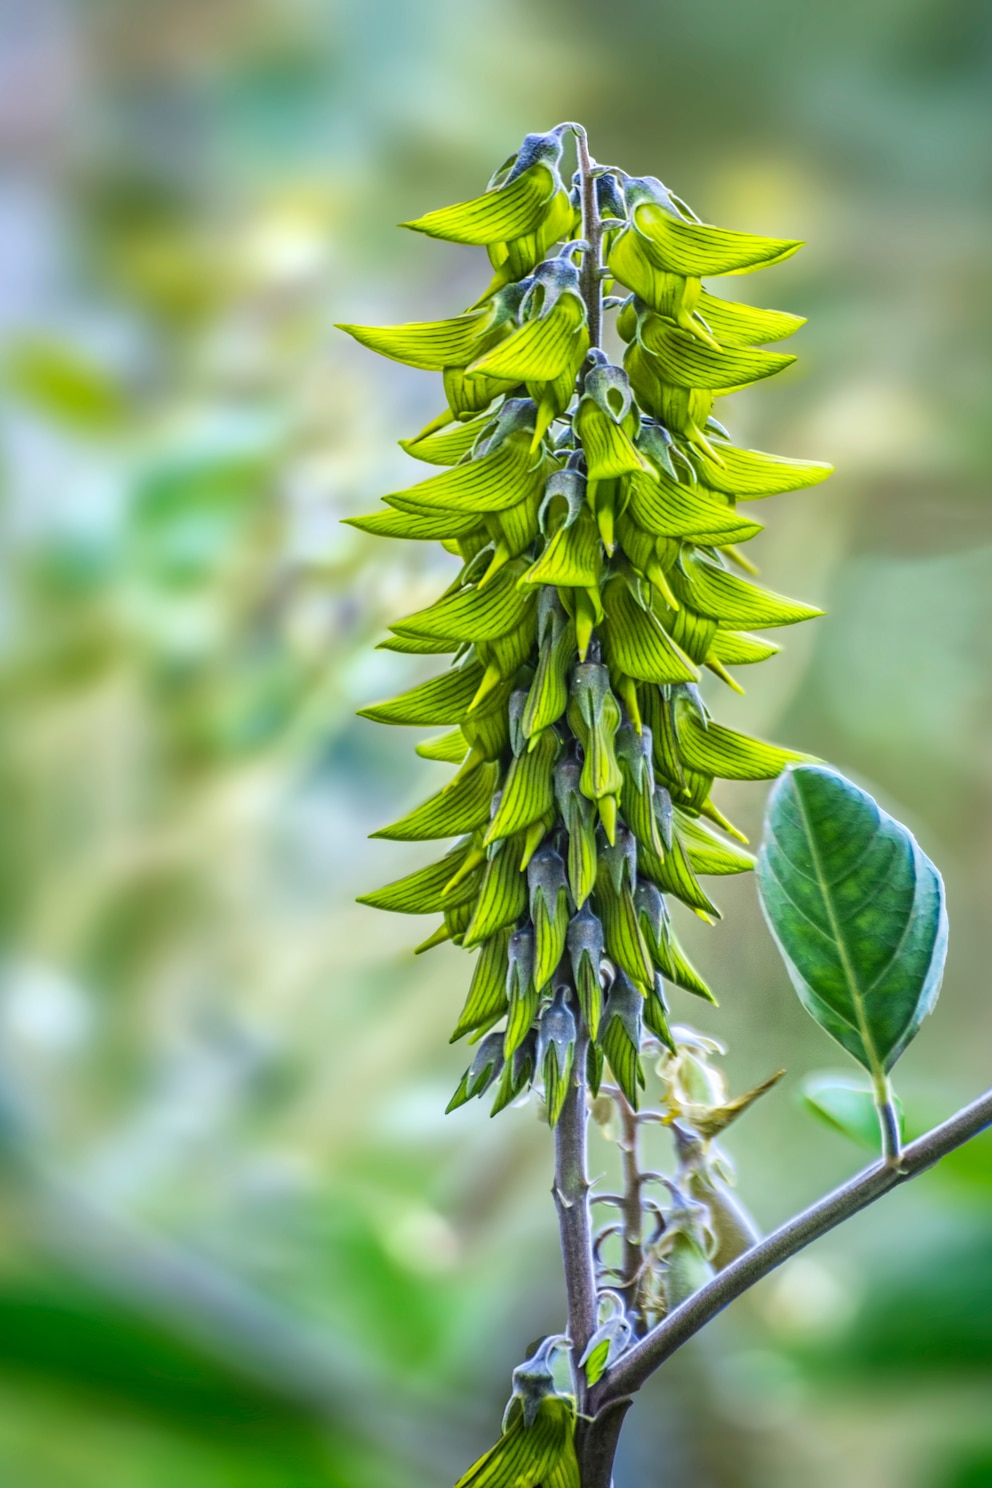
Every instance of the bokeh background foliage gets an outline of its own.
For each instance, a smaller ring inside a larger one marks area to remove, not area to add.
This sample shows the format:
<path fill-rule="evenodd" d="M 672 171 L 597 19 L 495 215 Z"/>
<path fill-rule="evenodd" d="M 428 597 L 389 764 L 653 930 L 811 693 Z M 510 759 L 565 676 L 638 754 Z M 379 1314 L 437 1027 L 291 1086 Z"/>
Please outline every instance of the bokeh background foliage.
<path fill-rule="evenodd" d="M 947 877 L 953 942 L 941 1009 L 906 1057 L 900 1086 L 912 1130 L 988 1083 L 992 777 L 992 508 L 989 88 L 992 83 L 992 11 L 984 0 L 657 3 L 524 0 L 0 0 L 0 463 L 0 950 L 0 1481 L 40 1488 L 306 1488 L 445 1484 L 480 1450 L 525 1344 L 561 1322 L 547 1136 L 528 1106 L 491 1125 L 483 1108 L 440 1116 L 464 1058 L 445 1044 L 466 977 L 458 951 L 412 959 L 413 926 L 353 905 L 353 896 L 418 861 L 415 849 L 364 840 L 423 793 L 435 769 L 353 710 L 415 680 L 410 660 L 372 651 L 387 618 L 428 601 L 446 570 L 444 556 L 388 551 L 337 521 L 414 477 L 395 443 L 441 407 L 431 379 L 376 361 L 329 326 L 456 313 L 471 296 L 478 255 L 393 231 L 392 223 L 475 191 L 527 131 L 580 117 L 599 159 L 661 176 L 711 221 L 810 241 L 777 275 L 775 303 L 808 316 L 797 367 L 729 412 L 740 442 L 833 460 L 839 472 L 824 489 L 766 503 L 770 526 L 755 548 L 766 581 L 829 609 L 753 680 L 728 722 L 832 759 L 909 822 Z M 764 1284 L 656 1380 L 653 1406 L 632 1416 L 621 1483 L 979 1488 L 992 1482 L 992 1148 L 984 1139 Z M 731 1137 L 743 1196 L 767 1226 L 852 1169 L 860 1155 L 801 1109 L 800 1077 L 830 1055 L 791 997 L 746 880 L 728 885 L 720 928 L 683 926 L 690 952 L 725 995 L 720 1010 L 674 1009 L 728 1040 L 735 1089 L 787 1064 L 790 1078 Z M 726 787 L 725 808 L 753 832 L 760 818 L 760 789 Z"/>

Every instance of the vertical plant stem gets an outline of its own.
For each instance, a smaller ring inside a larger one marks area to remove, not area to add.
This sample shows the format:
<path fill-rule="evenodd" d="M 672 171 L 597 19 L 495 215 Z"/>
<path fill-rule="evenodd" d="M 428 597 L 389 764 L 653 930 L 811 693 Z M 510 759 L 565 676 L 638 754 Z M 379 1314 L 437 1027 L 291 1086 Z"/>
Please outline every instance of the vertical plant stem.
<path fill-rule="evenodd" d="M 641 1190 L 643 1181 L 640 1169 L 638 1149 L 639 1125 L 636 1115 L 621 1091 L 617 1090 L 614 1096 L 621 1116 L 622 1136 L 620 1146 L 623 1175 L 623 1204 L 622 1211 L 623 1233 L 622 1280 L 621 1291 L 624 1297 L 630 1322 L 638 1335 L 642 1330 L 642 1319 L 639 1304 L 639 1278 L 643 1259 Z"/>
<path fill-rule="evenodd" d="M 603 232 L 597 202 L 596 179 L 593 173 L 595 164 L 590 155 L 585 130 L 576 132 L 581 186 L 582 235 L 589 247 L 583 254 L 580 276 L 581 293 L 587 309 L 590 347 L 599 347 L 602 335 L 602 287 L 600 271 Z"/>
<path fill-rule="evenodd" d="M 621 1426 L 629 1401 L 615 1403 L 595 1421 L 583 1421 L 588 1392 L 579 1361 L 597 1322 L 597 1306 L 586 1167 L 586 1058 L 589 1036 L 584 1030 L 578 1041 L 575 1058 L 576 1075 L 556 1130 L 556 1190 L 569 1311 L 569 1335 L 573 1343 L 572 1365 L 577 1407 L 580 1413 L 576 1444 L 579 1455 L 582 1488 L 611 1488 L 613 1463 Z M 585 130 L 578 126 L 576 131 L 583 237 L 588 246 L 583 253 L 580 274 L 580 288 L 587 312 L 590 348 L 600 347 L 602 335 L 602 282 L 601 277 L 602 229 L 598 207 L 596 179 Z M 581 1200 L 566 1211 L 564 1197 L 570 1191 L 561 1182 L 567 1176 L 581 1189 Z"/>
<path fill-rule="evenodd" d="M 609 1402 L 587 1426 L 580 1446 L 580 1471 L 582 1488 L 611 1488 L 613 1467 L 622 1427 L 626 1414 L 633 1402 L 629 1397 Z"/>
<path fill-rule="evenodd" d="M 588 1037 L 583 1030 L 576 1043 L 573 1077 L 555 1131 L 555 1166 L 554 1197 L 558 1215 L 568 1312 L 568 1334 L 572 1344 L 572 1368 L 578 1410 L 584 1410 L 586 1393 L 584 1373 L 579 1367 L 579 1361 L 596 1326 L 597 1301 L 592 1251 L 589 1195 L 590 1185 L 587 1169 L 587 1134 L 586 1065 Z"/>

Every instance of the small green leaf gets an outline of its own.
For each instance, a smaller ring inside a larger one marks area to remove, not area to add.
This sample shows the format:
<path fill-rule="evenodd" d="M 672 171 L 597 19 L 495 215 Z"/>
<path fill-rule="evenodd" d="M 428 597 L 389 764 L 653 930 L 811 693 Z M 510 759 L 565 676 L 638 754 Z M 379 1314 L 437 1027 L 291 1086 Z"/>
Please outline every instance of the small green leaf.
<path fill-rule="evenodd" d="M 553 1000 L 542 1013 L 538 1028 L 538 1042 L 536 1063 L 543 1076 L 545 1088 L 545 1101 L 549 1125 L 554 1128 L 558 1121 L 572 1082 L 577 1031 L 576 1022 L 563 989 L 559 989 Z"/>
<path fill-rule="evenodd" d="M 437 655 L 459 652 L 463 642 L 456 638 L 436 636 L 410 635 L 400 635 L 396 634 L 378 643 L 376 649 L 389 651 L 401 654 L 414 654 Z"/>
<path fill-rule="evenodd" d="M 456 1484 L 454 1488 L 579 1488 L 580 1482 L 573 1440 L 575 1413 L 572 1400 L 550 1394 L 536 1408 L 532 1424 L 528 1428 L 518 1401 L 514 1401 L 499 1442 L 476 1462 Z"/>
<path fill-rule="evenodd" d="M 617 279 L 654 310 L 688 329 L 692 327 L 692 311 L 701 291 L 700 279 L 670 272 L 658 266 L 644 237 L 634 229 L 616 233 L 608 257 L 608 266 Z M 638 315 L 631 305 L 632 316 L 622 311 L 616 327 L 624 340 L 630 340 L 635 333 Z"/>
<path fill-rule="evenodd" d="M 491 1116 L 495 1116 L 528 1089 L 535 1075 L 537 1042 L 537 1029 L 530 1027 L 512 1053 L 507 1056 L 499 1086 L 491 1110 Z M 508 1021 L 508 1033 L 500 1035 L 506 1044 L 510 1028 L 516 1015 L 511 1005 Z"/>
<path fill-rule="evenodd" d="M 870 1086 L 845 1077 L 821 1073 L 809 1076 L 803 1082 L 801 1089 L 802 1099 L 809 1110 L 824 1123 L 866 1149 L 877 1152 L 879 1148 L 879 1129 L 873 1092 Z M 902 1103 L 896 1098 L 894 1104 L 902 1128 Z"/>
<path fill-rule="evenodd" d="M 680 387 L 667 383 L 659 374 L 659 362 L 635 341 L 629 345 L 624 356 L 624 366 L 641 407 L 671 431 L 681 433 L 695 448 L 710 449 L 703 430 L 712 412 L 715 395 L 712 390 Z"/>
<path fill-rule="evenodd" d="M 475 905 L 472 919 L 465 933 L 463 944 L 467 950 L 480 944 L 498 931 L 514 924 L 523 911 L 527 901 L 527 886 L 520 865 L 522 843 L 517 839 L 510 838 L 498 844 L 491 850 Z"/>
<path fill-rule="evenodd" d="M 753 870 L 755 861 L 753 856 L 740 848 L 720 839 L 698 820 L 677 809 L 675 815 L 678 835 L 686 851 L 693 869 L 697 874 L 720 875 L 735 874 Z"/>
<path fill-rule="evenodd" d="M 552 536 L 540 558 L 530 567 L 520 580 L 521 587 L 530 588 L 540 585 L 554 585 L 563 587 L 592 588 L 598 587 L 603 565 L 603 555 L 595 520 L 589 508 L 585 506 L 574 523 L 562 527 Z"/>
<path fill-rule="evenodd" d="M 623 776 L 623 785 L 621 795 L 624 819 L 637 840 L 639 853 L 649 853 L 656 859 L 660 859 L 665 852 L 654 803 L 655 782 L 651 764 L 653 745 L 651 729 L 645 724 L 639 734 L 632 724 L 624 724 L 618 733 L 616 750 Z"/>
<path fill-rule="evenodd" d="M 581 790 L 581 780 L 584 767 L 575 758 L 567 757 L 558 762 L 555 772 L 555 795 L 558 808 L 568 833 L 568 874 L 571 893 L 577 907 L 584 905 L 594 886 L 598 867 L 595 816 L 591 801 Z"/>
<path fill-rule="evenodd" d="M 714 1004 L 716 999 L 704 981 L 682 952 L 671 928 L 666 902 L 656 884 L 643 877 L 639 880 L 635 893 L 635 907 L 642 934 L 649 948 L 655 964 L 666 978 L 678 986 Z"/>
<path fill-rule="evenodd" d="M 502 1035 L 492 1034 L 481 1042 L 470 1067 L 463 1076 L 444 1112 L 448 1115 L 471 1099 L 482 1095 L 500 1074 L 503 1068 Z"/>
<path fill-rule="evenodd" d="M 642 932 L 629 885 L 624 882 L 618 889 L 606 860 L 601 857 L 594 895 L 595 907 L 603 928 L 607 955 L 624 971 L 639 990 L 638 995 L 645 994 L 653 986 L 654 970 L 651 954 Z"/>
<path fill-rule="evenodd" d="M 591 1037 L 595 1039 L 598 1035 L 603 1002 L 601 967 L 605 951 L 603 926 L 587 904 L 581 907 L 568 926 L 567 945 L 580 1007 Z"/>
<path fill-rule="evenodd" d="M 534 983 L 534 934 L 530 925 L 512 931 L 508 944 L 508 962 L 507 983 L 508 1011 L 506 1031 L 504 1037 L 504 1050 L 507 1060 L 521 1048 L 530 1030 L 539 1002 L 538 991 Z"/>
<path fill-rule="evenodd" d="M 594 482 L 610 480 L 633 473 L 643 473 L 649 480 L 653 472 L 647 461 L 637 450 L 625 428 L 614 420 L 592 397 L 583 396 L 574 417 L 574 428 L 581 441 L 586 458 L 589 480 Z"/>
<path fill-rule="evenodd" d="M 891 1069 L 937 1000 L 946 953 L 948 930 L 942 878 L 907 828 L 882 811 L 872 797 L 837 772 L 820 765 L 800 765 L 787 772 L 772 791 L 766 814 L 766 832 L 756 872 L 764 911 L 801 1002 L 821 1026 L 877 1078 Z"/>
<path fill-rule="evenodd" d="M 725 665 L 740 665 L 757 663 L 767 659 L 782 649 L 776 644 L 748 634 L 726 630 L 720 627 L 713 636 L 707 656 L 707 661 L 711 658 Z"/>
<path fill-rule="evenodd" d="M 713 643 L 718 631 L 718 622 L 711 616 L 703 615 L 683 598 L 677 611 L 663 611 L 661 617 L 665 628 L 684 652 L 698 665 L 705 663 L 711 652 Z"/>
<path fill-rule="evenodd" d="M 658 885 L 664 892 L 672 895 L 707 919 L 720 919 L 720 912 L 699 883 L 692 861 L 680 838 L 676 834 L 670 849 L 659 862 L 651 861 L 646 853 L 644 857 L 645 866 Z"/>
<path fill-rule="evenodd" d="M 717 1005 L 717 999 L 708 985 L 686 956 L 674 935 L 670 934 L 667 941 L 659 949 L 657 959 L 660 970 L 665 978 L 681 989 L 699 997 L 713 1005 Z"/>
<path fill-rule="evenodd" d="M 645 1080 L 640 1052 L 644 998 L 641 992 L 622 970 L 618 970 L 609 992 L 598 1041 L 615 1078 L 631 1106 L 636 1110 L 638 1106 L 640 1089 L 644 1088 Z"/>
<path fill-rule="evenodd" d="M 610 1337 L 602 1337 L 593 1349 L 587 1351 L 584 1365 L 587 1383 L 590 1387 L 595 1385 L 602 1377 L 605 1371 L 610 1351 L 611 1341 Z"/>
<path fill-rule="evenodd" d="M 528 865 L 527 876 L 530 915 L 535 934 L 534 982 L 539 991 L 550 982 L 564 953 L 569 919 L 569 900 L 565 861 L 550 842 L 545 842 L 534 853 Z"/>
<path fill-rule="evenodd" d="M 507 707 L 513 683 L 502 682 L 487 694 L 482 702 L 472 709 L 463 717 L 460 727 L 468 743 L 477 753 L 490 760 L 499 758 L 509 741 L 509 722 Z"/>
<path fill-rule="evenodd" d="M 664 984 L 660 974 L 656 974 L 653 987 L 646 996 L 643 1015 L 645 1027 L 674 1054 L 676 1050 L 676 1045 L 670 1028 L 668 1007 L 664 994 Z"/>
<path fill-rule="evenodd" d="M 556 722 L 565 711 L 568 701 L 568 673 L 576 653 L 575 625 L 565 614 L 553 589 L 544 589 L 538 602 L 550 619 L 541 629 L 539 658 L 535 675 L 529 691 L 522 721 L 524 736 L 529 739 L 542 729 Z"/>
<path fill-rule="evenodd" d="M 509 392 L 517 386 L 516 380 L 497 379 L 479 374 L 470 375 L 466 369 L 449 367 L 444 370 L 442 378 L 444 392 L 448 402 L 451 416 L 461 419 L 466 415 L 474 415 L 488 410 L 493 400 Z"/>
<path fill-rule="evenodd" d="M 621 721 L 621 710 L 611 690 L 609 670 L 601 664 L 588 662 L 577 666 L 573 674 L 571 696 L 567 714 L 569 725 L 582 744 L 583 756 L 580 784 L 581 791 L 589 800 L 599 800 L 608 795 L 615 795 L 622 789 L 623 779 L 615 753 L 614 740 Z"/>
<path fill-rule="evenodd" d="M 573 207 L 568 193 L 563 188 L 556 191 L 547 209 L 547 215 L 535 232 L 522 234 L 508 241 L 488 244 L 487 249 L 491 262 L 497 271 L 486 295 L 491 294 L 504 285 L 523 279 L 544 259 L 550 247 L 562 238 L 574 239 L 580 233 L 580 215 Z"/>

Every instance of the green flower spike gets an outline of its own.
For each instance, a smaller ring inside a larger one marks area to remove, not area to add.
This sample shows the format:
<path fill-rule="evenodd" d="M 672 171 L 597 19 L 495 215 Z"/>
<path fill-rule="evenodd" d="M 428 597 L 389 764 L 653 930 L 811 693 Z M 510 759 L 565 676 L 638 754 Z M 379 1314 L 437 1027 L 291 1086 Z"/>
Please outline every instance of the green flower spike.
<path fill-rule="evenodd" d="M 712 417 L 713 399 L 776 374 L 794 359 L 768 346 L 800 329 L 802 317 L 722 300 L 704 285 L 707 275 L 753 272 L 791 255 L 801 245 L 701 224 L 657 179 L 601 169 L 594 184 L 625 352 L 623 369 L 588 341 L 600 314 L 586 269 L 591 240 L 577 210 L 582 181 L 566 192 L 560 172 L 565 126 L 527 137 L 479 197 L 406 224 L 431 236 L 486 247 L 496 276 L 473 307 L 446 320 L 388 327 L 344 327 L 365 346 L 406 364 L 443 373 L 448 408 L 403 447 L 434 472 L 387 496 L 383 511 L 351 522 L 368 534 L 440 541 L 461 565 L 444 596 L 394 625 L 386 649 L 452 657 L 446 671 L 362 713 L 376 722 L 445 730 L 417 747 L 423 756 L 459 767 L 443 789 L 378 835 L 401 840 L 460 839 L 443 859 L 363 898 L 369 906 L 444 917 L 424 947 L 451 938 L 479 958 L 455 1036 L 500 1037 L 508 1063 L 477 1065 L 462 1097 L 498 1082 L 497 1107 L 510 1103 L 536 1077 L 548 1085 L 551 1052 L 563 1047 L 545 1028 L 570 1016 L 593 1041 L 591 1060 L 620 1063 L 631 1099 L 637 1094 L 641 1028 L 665 1041 L 665 983 L 713 999 L 674 935 L 666 900 L 673 896 L 707 920 L 719 915 L 700 879 L 748 870 L 753 860 L 724 835 L 737 833 L 712 800 L 713 781 L 770 779 L 805 757 L 726 727 L 700 706 L 694 686 L 704 671 L 740 691 L 736 668 L 759 663 L 778 649 L 760 633 L 802 622 L 821 611 L 762 587 L 740 548 L 763 530 L 740 503 L 819 483 L 831 467 L 736 447 Z M 611 964 L 616 973 L 608 1000 L 602 989 Z M 556 1120 L 560 1082 L 548 1112 Z"/>
<path fill-rule="evenodd" d="M 821 610 L 766 588 L 743 548 L 763 531 L 751 502 L 822 482 L 830 466 L 738 447 L 714 416 L 715 400 L 776 375 L 795 360 L 776 346 L 803 326 L 801 316 L 723 300 L 706 285 L 707 276 L 750 273 L 787 259 L 801 244 L 707 226 L 657 180 L 585 163 L 568 191 L 560 175 L 564 139 L 579 126 L 563 125 L 526 138 L 480 196 L 405 224 L 430 236 L 486 248 L 493 275 L 472 306 L 439 321 L 343 329 L 378 354 L 441 375 L 446 406 L 402 447 L 421 464 L 421 477 L 388 494 L 381 511 L 349 520 L 368 535 L 441 542 L 453 565 L 446 589 L 433 603 L 393 623 L 384 650 L 445 658 L 428 679 L 362 711 L 372 722 L 439 730 L 417 746 L 422 757 L 456 767 L 446 784 L 378 836 L 402 841 L 453 840 L 441 857 L 362 899 L 370 907 L 441 918 L 419 950 L 449 940 L 476 955 L 469 991 L 451 1037 L 477 1045 L 448 1109 L 489 1092 L 494 1114 L 540 1088 L 550 1125 L 570 1122 L 570 1091 L 604 1089 L 597 1103 L 639 1105 L 648 1054 L 686 1062 L 669 1029 L 670 990 L 716 1000 L 680 946 L 672 920 L 672 899 L 711 923 L 720 915 L 702 881 L 751 869 L 745 841 L 712 798 L 716 781 L 770 780 L 807 757 L 726 726 L 699 684 L 741 692 L 738 670 L 767 660 L 779 649 L 765 634 L 815 618 Z M 647 1319 L 688 1297 L 746 1234 L 709 1135 L 735 1104 L 713 1100 L 695 1127 L 684 1110 L 680 1174 L 666 1209 L 646 1197 L 638 1282 L 601 1286 L 592 1340 L 574 1370 L 579 1396 L 628 1345 L 628 1304 Z M 561 1340 L 549 1340 L 518 1370 L 500 1441 L 462 1478 L 459 1488 L 579 1488 L 575 1400 L 557 1389 L 550 1361 Z M 615 366 L 600 345 L 603 311 L 616 310 L 624 364 Z"/>

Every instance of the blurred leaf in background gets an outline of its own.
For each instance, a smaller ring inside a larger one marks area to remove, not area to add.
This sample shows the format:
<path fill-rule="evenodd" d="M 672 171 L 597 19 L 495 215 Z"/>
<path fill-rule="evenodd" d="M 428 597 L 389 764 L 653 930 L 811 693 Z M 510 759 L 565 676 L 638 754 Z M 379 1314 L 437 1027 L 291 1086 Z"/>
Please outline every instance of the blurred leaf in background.
<path fill-rule="evenodd" d="M 373 921 L 353 896 L 419 861 L 400 844 L 369 856 L 364 834 L 416 800 L 432 771 L 353 711 L 412 682 L 408 660 L 372 650 L 387 617 L 428 602 L 444 559 L 379 550 L 340 521 L 413 478 L 396 442 L 436 413 L 440 393 L 334 337 L 331 323 L 456 314 L 472 296 L 474 250 L 423 244 L 392 225 L 471 192 L 526 131 L 581 117 L 599 157 L 661 175 L 707 219 L 809 240 L 806 253 L 780 270 L 783 306 L 811 317 L 799 363 L 764 400 L 734 399 L 733 426 L 743 441 L 835 460 L 835 482 L 775 512 L 760 555 L 766 581 L 824 604 L 830 616 L 737 704 L 739 727 L 786 736 L 877 790 L 946 870 L 955 935 L 941 1009 L 901 1065 L 907 1113 L 943 1115 L 987 1078 L 992 698 L 988 652 L 992 363 L 987 126 L 992 30 L 983 0 L 875 0 L 799 8 L 774 0 L 657 5 L 623 0 L 604 28 L 599 6 L 408 0 L 0 0 L 0 531 L 0 972 L 0 1480 L 46 1488 L 174 1484 L 271 1488 L 445 1483 L 478 1451 L 523 1344 L 559 1319 L 546 1132 L 524 1111 L 495 1133 L 483 1111 L 440 1115 L 462 1064 L 444 1042 L 462 992 L 457 958 L 444 947 L 415 962 L 408 925 Z M 663 1453 L 670 1487 L 851 1483 L 852 1488 L 975 1488 L 990 1481 L 992 1163 L 983 1142 L 762 1287 L 661 1378 L 620 1466 L 620 1483 L 650 1476 Z M 694 959 L 734 991 L 720 1014 L 742 1089 L 780 1061 L 791 1071 L 733 1151 L 749 1201 L 769 1226 L 860 1161 L 843 1136 L 796 1112 L 799 1080 L 822 1056 L 741 881 L 718 931 L 685 931 Z M 756 828 L 762 803 L 730 788 L 726 808 Z M 368 1101 L 372 1067 L 390 1100 Z"/>

